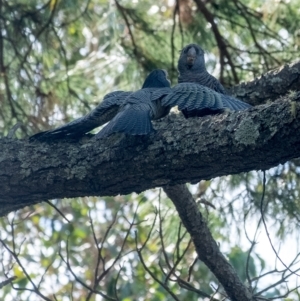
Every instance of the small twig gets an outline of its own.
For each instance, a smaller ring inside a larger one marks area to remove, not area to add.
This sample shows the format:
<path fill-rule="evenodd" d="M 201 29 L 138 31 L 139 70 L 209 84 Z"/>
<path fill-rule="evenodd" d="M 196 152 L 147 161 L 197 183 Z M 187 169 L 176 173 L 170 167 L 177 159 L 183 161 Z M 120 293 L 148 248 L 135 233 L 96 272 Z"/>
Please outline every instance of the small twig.
<path fill-rule="evenodd" d="M 181 300 L 177 298 L 177 297 L 170 289 L 167 285 L 158 279 L 155 274 L 151 272 L 151 271 L 145 263 L 141 251 L 142 253 L 142 248 L 138 248 L 137 235 L 135 231 L 135 236 L 136 250 L 139 258 L 144 268 L 156 282 L 160 284 L 173 298 L 174 300 L 179 301 Z"/>
<path fill-rule="evenodd" d="M 89 291 L 99 295 L 108 300 L 113 301 L 117 301 L 117 300 L 113 298 L 106 295 L 100 291 L 98 290 L 96 290 L 90 287 L 79 278 L 74 272 L 71 267 L 69 260 L 69 242 L 67 238 L 66 247 L 67 255 L 67 259 L 66 259 L 62 256 L 61 251 L 59 251 L 59 255 L 63 262 L 66 264 L 69 271 L 77 282 L 79 283 L 84 287 L 89 290 Z"/>
<path fill-rule="evenodd" d="M 209 301 L 211 301 L 215 300 L 214 296 L 217 294 L 221 286 L 218 284 L 218 287 L 215 289 L 214 287 L 215 291 L 211 297 Z"/>
<path fill-rule="evenodd" d="M 216 208 L 212 203 L 208 201 L 203 198 L 200 199 L 195 202 L 200 203 L 201 203 L 207 206 L 211 207 L 216 210 Z"/>
<path fill-rule="evenodd" d="M 43 33 L 53 20 L 56 10 L 57 6 L 59 1 L 57 0 L 51 1 L 51 0 L 47 2 L 47 7 L 49 4 L 49 6 L 53 5 L 51 9 L 51 13 L 49 18 L 45 24 L 46 25 L 42 26 L 35 36 L 33 41 L 32 42 L 29 46 L 23 58 L 23 61 L 20 63 L 21 67 L 22 68 L 24 64 L 27 60 L 27 58 L 31 51 L 34 44 L 42 33 Z"/>
<path fill-rule="evenodd" d="M 104 243 L 106 240 L 111 230 L 117 219 L 119 210 L 117 211 L 113 218 L 112 222 L 111 223 L 106 230 L 104 234 L 104 236 L 101 242 L 101 246 L 99 248 L 99 243 L 97 238 L 96 235 L 93 220 L 91 216 L 89 211 L 89 219 L 91 226 L 93 237 L 97 251 L 97 262 L 94 271 L 94 280 L 93 289 L 97 289 L 96 288 L 101 278 L 98 282 L 99 276 L 100 278 L 102 274 L 106 272 L 105 265 L 105 258 L 102 254 Z M 100 264 L 101 263 L 102 263 L 103 269 L 104 272 L 100 275 L 98 275 Z M 86 298 L 87 301 L 92 297 L 93 291 L 90 291 L 90 292 Z"/>
<path fill-rule="evenodd" d="M 162 252 L 164 256 L 165 260 L 166 263 L 169 269 L 171 269 L 171 265 L 169 261 L 168 256 L 166 252 L 163 235 L 163 229 L 162 224 L 164 220 L 165 217 L 162 217 L 161 212 L 161 189 L 159 189 L 159 205 L 158 209 L 159 223 L 159 237 L 160 239 Z"/>
<path fill-rule="evenodd" d="M 286 281 L 286 279 L 287 279 L 292 275 L 296 273 L 293 272 L 289 274 L 278 281 L 269 286 L 264 289 L 260 291 L 255 294 L 254 295 L 254 296 L 258 296 L 267 291 Z M 299 271 L 300 269 L 300 268 L 296 270 L 297 271 Z"/>
<path fill-rule="evenodd" d="M 146 245 L 150 238 L 154 228 L 158 214 L 157 209 L 155 212 L 155 216 L 149 232 L 147 236 L 145 241 L 139 249 L 142 250 L 144 249 Z M 135 231 L 135 235 L 137 235 L 137 231 Z"/>
<path fill-rule="evenodd" d="M 178 253 L 177 255 L 177 259 L 173 266 L 166 277 L 165 282 L 166 283 L 172 274 L 176 276 L 176 274 L 174 272 L 176 268 L 181 261 L 188 250 L 192 242 L 192 240 L 190 239 L 187 245 L 187 246 L 183 252 L 181 256 L 180 257 Z M 188 233 L 186 232 L 185 231 L 184 236 Z M 180 242 L 179 240 L 179 242 L 178 245 Z"/>
<path fill-rule="evenodd" d="M 0 283 L 0 288 L 1 288 L 9 284 L 18 278 L 16 277 L 18 276 L 12 276 L 14 277 L 10 277 L 4 281 Z"/>
<path fill-rule="evenodd" d="M 265 195 L 266 181 L 266 174 L 264 170 L 263 172 L 263 191 L 261 199 L 260 207 L 261 215 L 264 226 L 268 239 L 273 250 L 275 254 L 278 259 L 283 265 L 283 266 L 293 274 L 297 275 L 295 276 L 300 276 L 300 275 L 291 270 L 283 261 L 279 256 L 274 246 L 270 237 L 269 231 L 268 231 L 266 223 L 264 216 L 264 212 L 263 205 Z M 266 205 L 267 207 L 267 204 Z"/>
<path fill-rule="evenodd" d="M 174 41 L 176 25 L 176 17 L 177 13 L 179 16 L 179 0 L 176 0 L 176 1 L 173 13 L 173 22 L 171 34 L 171 56 L 172 60 L 171 61 L 171 66 L 172 76 L 173 78 L 173 74 L 176 70 L 175 65 L 175 48 Z"/>
<path fill-rule="evenodd" d="M 131 29 L 131 25 L 130 25 L 129 21 L 125 12 L 126 11 L 124 7 L 120 5 L 120 3 L 116 0 L 115 1 L 115 3 L 117 8 L 120 12 L 124 20 L 127 27 L 128 31 L 133 47 L 133 51 L 135 56 L 138 58 L 138 50 L 133 33 Z"/>
<path fill-rule="evenodd" d="M 251 256 L 251 252 L 252 252 L 256 243 L 254 240 L 251 245 L 249 252 L 248 250 L 246 265 L 246 277 L 248 281 L 250 288 L 251 286 L 251 280 L 249 272 L 249 265 Z"/>
<path fill-rule="evenodd" d="M 21 122 L 17 122 L 9 131 L 7 135 L 7 138 L 11 138 L 9 139 L 13 138 L 13 135 L 14 137 L 16 131 L 22 126 L 22 123 Z"/>
<path fill-rule="evenodd" d="M 228 52 L 227 45 L 225 42 L 225 40 L 221 34 L 218 27 L 217 23 L 215 22 L 214 15 L 207 8 L 203 1 L 199 0 L 194 0 L 196 4 L 198 9 L 203 15 L 207 21 L 211 24 L 211 28 L 220 51 L 220 64 L 224 63 L 223 62 L 224 57 L 226 57 L 229 65 L 231 69 L 235 83 L 238 83 L 239 81 L 235 66 L 232 60 L 230 53 Z M 222 79 L 222 75 L 221 73 L 221 77 Z"/>
<path fill-rule="evenodd" d="M 60 24 L 60 27 L 62 27 L 70 25 L 70 24 L 75 22 L 81 18 L 82 16 L 83 18 L 83 15 L 87 13 L 91 0 L 87 0 L 84 10 L 81 12 L 80 13 L 80 14 L 72 19 L 72 20 L 64 22 Z"/>
<path fill-rule="evenodd" d="M 197 255 L 193 262 L 189 267 L 188 272 L 188 277 L 187 281 L 190 282 L 191 278 L 191 276 L 193 269 L 197 262 L 199 258 L 198 257 Z"/>
<path fill-rule="evenodd" d="M 43 299 L 47 301 L 51 301 L 48 297 L 44 296 L 37 287 L 29 275 L 21 262 L 18 257 L 16 253 L 11 250 L 1 238 L 0 241 L 4 247 L 12 256 L 16 261 L 22 270 L 26 277 L 33 287 L 34 288 L 33 290 L 24 288 L 24 289 L 29 290 L 36 293 L 38 295 Z"/>
<path fill-rule="evenodd" d="M 120 265 L 119 266 L 120 268 L 117 274 L 117 276 L 115 282 L 114 288 L 114 292 L 116 299 L 117 300 L 119 301 L 118 292 L 117 286 L 118 280 L 119 278 L 123 267 Z"/>
<path fill-rule="evenodd" d="M 177 278 L 177 282 L 179 285 L 181 287 L 187 290 L 197 293 L 199 296 L 207 298 L 211 298 L 212 297 L 208 294 L 194 287 L 188 282 L 178 277 Z M 218 301 L 220 300 L 216 300 L 218 299 L 213 298 L 212 301 Z"/>
<path fill-rule="evenodd" d="M 45 202 L 57 211 L 68 223 L 71 223 L 71 221 L 63 214 L 61 210 L 57 209 L 59 208 L 53 204 L 49 201 L 48 200 L 46 201 Z"/>
<path fill-rule="evenodd" d="M 255 277 L 251 279 L 252 283 L 254 281 L 260 280 L 259 279 L 271 274 L 276 273 L 282 273 L 282 271 L 277 271 L 279 270 L 276 269 L 272 270 L 260 275 L 260 276 Z"/>

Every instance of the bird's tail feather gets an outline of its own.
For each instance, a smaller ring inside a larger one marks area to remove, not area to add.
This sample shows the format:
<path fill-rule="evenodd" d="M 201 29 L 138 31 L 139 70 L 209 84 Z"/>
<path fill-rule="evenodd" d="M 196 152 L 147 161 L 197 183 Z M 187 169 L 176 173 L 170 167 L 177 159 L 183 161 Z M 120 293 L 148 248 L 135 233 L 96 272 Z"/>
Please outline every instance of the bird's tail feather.
<path fill-rule="evenodd" d="M 153 131 L 154 131 L 150 118 L 149 111 L 145 110 L 140 110 L 128 109 L 118 113 L 97 135 L 96 133 L 96 139 L 107 137 L 112 134 L 117 132 L 132 135 L 146 135 Z"/>
<path fill-rule="evenodd" d="M 82 136 L 93 129 L 98 125 L 93 123 L 86 121 L 86 117 L 81 117 L 81 118 L 74 120 L 71 122 L 67 124 L 52 130 L 50 130 L 38 133 L 34 135 L 29 138 L 30 141 L 36 140 L 43 141 L 53 140 L 63 138 L 78 138 Z"/>
<path fill-rule="evenodd" d="M 40 132 L 29 137 L 29 141 L 40 140 L 40 141 L 47 140 L 47 137 L 50 131 L 42 131 L 44 132 Z"/>

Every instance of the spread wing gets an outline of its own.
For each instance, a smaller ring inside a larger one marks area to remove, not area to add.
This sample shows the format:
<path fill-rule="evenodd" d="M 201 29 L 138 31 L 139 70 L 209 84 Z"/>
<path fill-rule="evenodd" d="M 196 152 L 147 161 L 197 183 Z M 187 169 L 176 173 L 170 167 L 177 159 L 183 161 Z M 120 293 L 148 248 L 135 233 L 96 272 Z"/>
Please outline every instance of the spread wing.
<path fill-rule="evenodd" d="M 172 88 L 172 92 L 167 95 L 163 98 L 161 102 L 163 106 L 173 106 L 177 105 L 179 110 L 182 111 L 185 117 L 202 116 L 209 114 L 217 114 L 222 112 L 226 109 L 233 110 L 243 110 L 252 106 L 228 95 L 222 94 L 215 91 L 211 89 L 201 85 L 192 83 L 180 83 Z"/>
<path fill-rule="evenodd" d="M 120 132 L 132 135 L 146 135 L 154 131 L 151 121 L 153 119 L 158 119 L 167 115 L 170 111 L 170 107 L 162 107 L 160 99 L 172 90 L 169 88 L 144 88 L 130 95 L 126 100 L 126 104 L 123 105 L 118 113 L 95 137 L 98 139 L 106 137 L 116 132 Z"/>
<path fill-rule="evenodd" d="M 38 133 L 30 137 L 30 140 L 49 140 L 58 138 L 69 137 L 79 137 L 99 126 L 103 125 L 112 119 L 118 112 L 121 106 L 124 102 L 127 97 L 132 94 L 132 92 L 116 91 L 106 95 L 101 103 L 88 114 L 56 129 Z"/>
<path fill-rule="evenodd" d="M 144 135 L 148 134 L 154 130 L 152 125 L 150 116 L 151 112 L 151 108 L 149 104 L 145 103 L 141 103 L 139 104 L 133 104 L 135 105 L 126 104 L 123 110 L 118 113 L 100 132 L 96 134 L 95 138 L 98 139 L 105 137 L 117 132 L 121 133 L 125 133 L 131 135 Z"/>

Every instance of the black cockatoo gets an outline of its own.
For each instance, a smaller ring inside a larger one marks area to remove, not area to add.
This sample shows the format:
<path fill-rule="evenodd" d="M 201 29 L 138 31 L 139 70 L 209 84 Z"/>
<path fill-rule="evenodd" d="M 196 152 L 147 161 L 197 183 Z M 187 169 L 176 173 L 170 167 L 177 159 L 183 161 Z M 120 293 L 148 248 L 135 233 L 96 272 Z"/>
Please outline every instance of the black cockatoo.
<path fill-rule="evenodd" d="M 87 115 L 59 128 L 34 135 L 30 139 L 46 140 L 54 138 L 83 136 L 82 135 L 103 124 L 110 121 L 95 137 L 100 138 L 106 137 L 115 132 L 122 132 L 132 135 L 145 135 L 153 131 L 151 120 L 159 119 L 167 115 L 173 106 L 178 106 L 178 109 L 187 117 L 219 113 L 226 109 L 237 110 L 248 108 L 248 105 L 230 96 L 219 93 L 205 86 L 193 83 L 180 83 L 171 88 L 166 71 L 158 69 L 151 72 L 146 79 L 141 90 L 134 92 L 127 92 L 119 91 L 110 93 L 105 96 L 103 102 Z"/>
<path fill-rule="evenodd" d="M 148 134 L 154 130 L 152 124 L 151 120 L 159 119 L 170 113 L 171 106 L 163 106 L 161 102 L 163 97 L 164 97 L 171 92 L 170 83 L 167 77 L 167 71 L 160 69 L 156 69 L 149 74 L 144 83 L 141 89 L 131 94 L 125 99 L 123 104 L 120 107 L 118 112 L 114 117 L 95 137 L 97 139 L 109 136 L 111 134 L 117 132 L 121 132 L 132 135 L 144 135 Z"/>
<path fill-rule="evenodd" d="M 180 57 L 178 61 L 178 68 L 179 74 L 178 79 L 178 83 L 195 83 L 209 88 L 213 90 L 226 96 L 222 98 L 222 102 L 218 103 L 214 106 L 212 105 L 200 110 L 188 110 L 190 111 L 183 110 L 183 114 L 187 117 L 200 116 L 220 113 L 227 109 L 230 110 L 243 110 L 252 106 L 235 98 L 228 96 L 225 89 L 219 81 L 213 76 L 207 72 L 205 64 L 204 56 L 204 52 L 202 48 L 196 44 L 189 44 L 182 49 Z"/>
<path fill-rule="evenodd" d="M 167 115 L 172 107 L 177 105 L 179 110 L 183 113 L 186 118 L 191 117 L 208 115 L 221 113 L 227 110 L 231 110 L 235 111 L 247 109 L 250 105 L 226 94 L 225 89 L 218 80 L 207 72 L 204 59 L 204 52 L 201 47 L 195 44 L 188 44 L 182 51 L 178 63 L 178 72 L 179 70 L 178 84 L 172 88 L 168 88 L 140 90 L 126 100 L 126 103 L 108 125 L 95 136 L 99 138 L 105 137 L 114 132 L 124 132 L 135 135 L 140 134 L 148 134 L 144 131 L 134 132 L 129 130 L 134 124 L 134 128 L 145 127 L 149 132 L 153 130 L 151 120 L 162 118 Z M 165 75 L 161 72 L 161 76 Z M 136 119 L 135 123 L 132 122 Z"/>
<path fill-rule="evenodd" d="M 142 135 L 150 133 L 153 129 L 151 120 L 159 119 L 167 115 L 172 107 L 177 106 L 179 110 L 183 112 L 186 117 L 195 116 L 203 116 L 208 114 L 219 113 L 226 109 L 237 110 L 245 109 L 244 103 L 228 95 L 218 93 L 207 87 L 193 83 L 181 83 L 176 85 L 172 88 L 168 87 L 164 88 L 154 88 L 142 89 L 130 95 L 121 107 L 119 113 L 96 135 L 96 139 L 108 136 L 114 132 L 124 132 L 133 135 Z M 155 70 L 162 74 L 164 70 Z M 193 115 L 195 111 L 198 115 Z"/>
<path fill-rule="evenodd" d="M 145 80 L 141 90 L 134 92 L 117 91 L 107 94 L 99 105 L 88 114 L 56 129 L 38 133 L 30 137 L 30 140 L 49 140 L 57 138 L 70 137 L 79 137 L 99 126 L 111 121 L 112 122 L 98 137 L 104 137 L 104 133 L 110 134 L 110 132 L 124 132 L 128 134 L 137 135 L 147 134 L 153 130 L 150 119 L 157 119 L 163 117 L 169 113 L 170 107 L 159 108 L 159 103 L 156 103 L 155 97 L 159 97 L 159 93 L 153 98 L 151 98 L 153 92 L 160 88 L 165 87 L 170 88 L 170 81 L 168 80 L 166 71 L 158 69 L 150 73 Z M 118 117 L 118 122 L 116 124 L 116 114 Z"/>

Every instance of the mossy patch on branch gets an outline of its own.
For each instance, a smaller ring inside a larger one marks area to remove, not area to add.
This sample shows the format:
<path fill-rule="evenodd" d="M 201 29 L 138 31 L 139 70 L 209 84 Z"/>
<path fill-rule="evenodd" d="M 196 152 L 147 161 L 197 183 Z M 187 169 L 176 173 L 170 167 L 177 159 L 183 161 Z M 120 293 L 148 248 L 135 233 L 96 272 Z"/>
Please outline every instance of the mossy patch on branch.
<path fill-rule="evenodd" d="M 259 136 L 259 124 L 255 124 L 250 118 L 244 118 L 240 123 L 234 134 L 234 138 L 239 144 L 250 145 L 254 145 L 256 144 L 256 140 Z"/>

